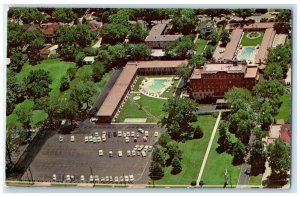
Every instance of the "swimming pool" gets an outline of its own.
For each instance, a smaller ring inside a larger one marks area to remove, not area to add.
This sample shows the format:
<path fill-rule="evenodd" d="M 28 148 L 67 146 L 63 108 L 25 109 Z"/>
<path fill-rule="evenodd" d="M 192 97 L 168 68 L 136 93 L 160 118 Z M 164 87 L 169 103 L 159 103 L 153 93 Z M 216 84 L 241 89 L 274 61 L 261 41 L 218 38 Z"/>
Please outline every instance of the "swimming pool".
<path fill-rule="evenodd" d="M 242 53 L 238 56 L 238 60 L 249 60 L 252 54 L 255 50 L 255 47 L 245 47 Z"/>
<path fill-rule="evenodd" d="M 165 86 L 165 81 L 166 83 L 167 79 L 153 79 L 153 80 L 152 84 L 148 87 L 149 92 L 154 93 L 160 92 Z"/>

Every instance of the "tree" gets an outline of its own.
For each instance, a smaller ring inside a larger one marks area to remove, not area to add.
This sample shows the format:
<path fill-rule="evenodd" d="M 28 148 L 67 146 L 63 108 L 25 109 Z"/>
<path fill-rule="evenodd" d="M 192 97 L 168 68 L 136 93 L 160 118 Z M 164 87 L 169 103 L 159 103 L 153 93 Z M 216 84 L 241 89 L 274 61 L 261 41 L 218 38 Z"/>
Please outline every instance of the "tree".
<path fill-rule="evenodd" d="M 181 78 L 183 79 L 184 83 L 186 83 L 186 82 L 189 78 L 191 74 L 192 70 L 191 68 L 187 67 L 187 65 L 183 64 L 180 65 L 180 66 L 176 68 L 176 75 Z"/>
<path fill-rule="evenodd" d="M 19 72 L 20 72 L 23 66 L 27 60 L 26 56 L 24 55 L 20 49 L 16 48 L 11 50 L 10 60 L 11 60 L 9 67 L 18 73 Z"/>
<path fill-rule="evenodd" d="M 272 108 L 272 107 L 269 101 L 264 101 L 266 102 L 262 103 L 260 114 L 260 118 L 259 119 L 261 122 L 261 126 L 263 130 L 269 130 L 269 126 L 273 123 L 274 119 L 273 115 L 274 116 L 276 114 L 277 110 Z"/>
<path fill-rule="evenodd" d="M 277 80 L 281 80 L 283 77 L 283 71 L 281 66 L 277 63 L 270 63 L 272 64 L 268 64 L 264 70 L 264 78 L 272 80 L 277 79 Z"/>
<path fill-rule="evenodd" d="M 214 46 L 215 45 L 219 42 L 220 38 L 220 36 L 218 32 L 219 31 L 215 31 L 211 34 L 210 34 L 208 38 L 209 38 L 210 42 L 210 44 Z"/>
<path fill-rule="evenodd" d="M 70 85 L 70 79 L 68 75 L 67 74 L 63 76 L 62 76 L 61 80 L 60 91 L 62 91 L 62 92 L 68 89 L 69 89 Z"/>
<path fill-rule="evenodd" d="M 213 56 L 214 47 L 211 45 L 207 45 L 204 51 L 203 50 L 203 55 L 207 60 L 211 60 Z"/>
<path fill-rule="evenodd" d="M 73 120 L 77 119 L 79 115 L 80 111 L 80 109 L 78 105 L 75 101 L 71 100 L 68 98 L 66 98 L 62 97 L 59 104 L 59 108 L 64 117 L 71 122 L 71 126 L 73 124 Z"/>
<path fill-rule="evenodd" d="M 119 9 L 116 14 L 111 14 L 108 18 L 109 22 L 112 23 L 123 25 L 127 26 L 128 25 L 128 21 L 130 17 L 133 14 L 130 11 L 130 9 Z"/>
<path fill-rule="evenodd" d="M 44 37 L 39 37 L 37 38 L 36 38 L 29 44 L 28 49 L 28 53 L 27 53 L 28 55 L 30 64 L 34 65 L 38 63 L 40 59 L 39 52 L 39 50 L 43 48 L 44 46 L 45 41 Z"/>
<path fill-rule="evenodd" d="M 291 29 L 291 25 L 289 23 L 285 22 L 276 22 L 273 27 L 276 32 L 276 33 L 281 34 L 288 34 Z"/>
<path fill-rule="evenodd" d="M 281 10 L 280 11 L 278 15 L 277 15 L 275 20 L 277 21 L 275 22 L 290 22 L 291 18 L 291 10 L 287 9 L 283 9 Z"/>
<path fill-rule="evenodd" d="M 162 178 L 164 175 L 164 170 L 163 168 L 158 162 L 152 161 L 150 165 L 150 173 L 149 175 L 152 180 L 156 180 Z"/>
<path fill-rule="evenodd" d="M 228 30 L 224 30 L 224 32 L 223 30 L 220 36 L 220 39 L 222 42 L 228 44 L 226 43 L 230 42 L 230 35 Z"/>
<path fill-rule="evenodd" d="M 219 16 L 220 14 L 220 9 L 206 9 L 204 10 L 204 14 L 205 14 L 211 17 L 211 21 L 213 21 L 213 18 Z"/>
<path fill-rule="evenodd" d="M 62 109 L 61 108 L 61 104 L 59 103 L 63 102 L 61 97 L 59 95 L 55 94 L 50 94 L 49 96 L 39 99 L 39 104 L 41 109 L 45 110 L 46 114 L 47 112 L 49 123 L 52 124 L 53 122 L 53 121 L 57 116 Z"/>
<path fill-rule="evenodd" d="M 232 112 L 233 113 L 237 112 L 239 109 L 244 108 L 247 106 L 249 106 L 253 107 L 253 104 L 255 101 L 254 97 L 252 96 L 250 91 L 247 89 L 242 88 L 238 88 L 234 87 L 227 92 L 225 94 L 225 98 L 228 104 L 231 108 Z"/>
<path fill-rule="evenodd" d="M 172 140 L 170 135 L 167 133 L 165 133 L 161 135 L 158 141 L 158 144 L 163 147 L 165 148 L 170 141 Z"/>
<path fill-rule="evenodd" d="M 283 140 L 279 139 L 276 139 L 274 143 L 272 143 L 269 145 L 267 150 L 268 154 L 268 160 L 272 171 L 272 175 L 279 179 L 285 178 L 290 168 L 291 163 L 290 150 L 286 145 Z"/>
<path fill-rule="evenodd" d="M 244 19 L 243 20 L 244 22 L 246 18 L 253 15 L 253 14 L 255 10 L 253 9 L 235 9 L 234 11 L 236 15 Z"/>
<path fill-rule="evenodd" d="M 197 120 L 196 115 L 192 112 L 196 109 L 196 105 L 192 100 L 188 99 L 184 99 L 175 97 L 168 100 L 168 103 L 164 105 L 163 110 L 165 112 L 167 112 L 168 116 L 163 118 L 162 123 L 164 125 L 166 125 L 168 132 L 172 138 L 173 139 L 180 141 L 181 140 L 185 140 L 186 138 L 190 138 L 194 131 L 193 126 L 192 128 L 191 123 L 196 121 Z"/>
<path fill-rule="evenodd" d="M 194 139 L 199 139 L 203 137 L 203 135 L 204 135 L 202 130 L 200 126 L 197 126 L 194 131 Z"/>
<path fill-rule="evenodd" d="M 76 44 L 83 48 L 89 46 L 91 43 L 95 38 L 95 34 L 91 31 L 87 25 L 83 24 L 80 24 L 75 26 L 75 34 Z M 70 35 L 73 36 L 75 35 Z"/>
<path fill-rule="evenodd" d="M 25 100 L 25 101 L 20 104 L 19 104 L 17 109 L 15 109 L 15 114 L 17 115 L 18 119 L 22 125 L 23 128 L 27 130 L 26 140 L 29 136 L 30 138 L 30 132 L 31 124 L 33 113 L 33 101 L 29 100 Z"/>
<path fill-rule="evenodd" d="M 195 10 L 193 9 L 181 9 L 179 13 L 173 17 L 172 21 L 171 22 L 172 26 L 172 30 L 176 32 L 180 32 L 186 35 L 190 34 L 195 28 L 196 24 L 197 24 L 195 14 Z"/>
<path fill-rule="evenodd" d="M 232 152 L 234 157 L 233 158 L 233 159 L 232 163 L 236 165 L 242 164 L 244 162 L 244 158 L 246 155 L 246 146 L 239 140 L 238 139 L 233 148 L 233 152 Z"/>
<path fill-rule="evenodd" d="M 195 66 L 202 66 L 206 63 L 206 59 L 203 55 L 197 54 L 195 55 L 189 60 L 189 64 Z"/>
<path fill-rule="evenodd" d="M 73 12 L 72 8 L 57 8 L 53 11 L 52 16 L 52 17 L 56 19 L 57 21 L 65 23 L 69 23 L 73 21 L 77 18 L 76 14 Z"/>
<path fill-rule="evenodd" d="M 218 148 L 221 152 L 226 151 L 230 151 L 230 150 L 232 146 L 232 144 L 230 134 L 228 130 L 228 125 L 224 122 L 222 122 L 219 126 L 219 138 L 218 140 L 219 148 Z"/>
<path fill-rule="evenodd" d="M 68 69 L 66 73 L 70 79 L 71 82 L 74 78 L 75 80 L 77 69 L 76 67 L 72 67 L 68 68 Z"/>
<path fill-rule="evenodd" d="M 120 24 L 110 23 L 112 24 L 104 24 L 100 31 L 100 35 L 102 38 L 102 43 L 112 44 L 113 45 L 115 44 L 124 42 L 125 39 L 129 31 L 128 27 L 124 25 Z"/>
<path fill-rule="evenodd" d="M 137 43 L 144 42 L 145 38 L 147 37 L 148 33 L 143 27 L 142 24 L 141 24 L 137 22 L 136 24 L 135 22 L 135 24 L 131 26 L 129 33 L 128 38 L 131 44 L 132 43 Z"/>
<path fill-rule="evenodd" d="M 28 24 L 36 21 L 36 19 L 40 19 L 40 18 L 42 14 L 37 8 L 22 8 L 20 9 L 21 13 L 21 21 L 22 19 L 23 23 Z"/>
<path fill-rule="evenodd" d="M 260 140 L 254 140 L 252 144 L 251 143 L 250 151 L 250 155 L 249 162 L 251 165 L 252 174 L 254 174 L 263 173 L 265 169 L 266 155 L 266 153 L 264 145 L 262 141 Z"/>
<path fill-rule="evenodd" d="M 20 25 L 14 22 L 8 21 L 7 28 L 7 55 L 10 56 L 13 49 L 18 50 L 23 48 L 24 44 L 24 30 L 23 26 Z"/>
<path fill-rule="evenodd" d="M 182 170 L 181 162 L 179 158 L 178 157 L 174 157 L 171 164 L 173 168 L 171 172 L 173 174 L 177 174 L 181 172 Z"/>
<path fill-rule="evenodd" d="M 93 76 L 94 82 L 96 82 L 100 80 L 105 72 L 106 68 L 105 70 L 105 66 L 103 62 L 99 61 L 95 61 L 93 64 Z"/>
<path fill-rule="evenodd" d="M 164 50 L 166 54 L 167 55 L 171 57 L 175 57 L 183 59 L 187 58 L 189 56 L 188 51 L 194 48 L 193 38 L 190 36 L 184 36 L 175 42 L 175 43 L 164 46 Z"/>
<path fill-rule="evenodd" d="M 72 45 L 64 44 L 66 45 L 60 45 L 59 48 L 59 54 L 65 59 L 63 60 L 69 61 L 73 61 L 75 60 L 75 56 L 77 55 L 79 50 L 76 46 Z"/>
<path fill-rule="evenodd" d="M 163 147 L 157 146 L 154 149 L 154 150 L 152 154 L 152 161 L 157 163 L 161 165 L 163 167 L 165 166 L 165 162 L 166 156 L 164 150 L 161 148 Z"/>
<path fill-rule="evenodd" d="M 139 60 L 143 60 L 145 58 L 150 56 L 152 52 L 151 48 L 147 45 L 143 44 L 129 44 L 126 48 L 126 56 L 128 60 L 132 60 L 134 61 Z"/>
<path fill-rule="evenodd" d="M 33 99 L 40 98 L 46 96 L 47 96 L 51 89 L 50 88 L 50 84 L 52 83 L 52 79 L 50 77 L 49 72 L 41 69 L 37 69 L 39 70 L 31 70 L 27 77 L 25 79 L 26 89 L 26 93 L 29 98 L 35 98 Z"/>
<path fill-rule="evenodd" d="M 84 52 L 80 52 L 76 54 L 78 55 L 75 56 L 75 61 L 77 65 L 78 67 L 79 65 L 79 67 L 83 65 L 83 60 L 85 57 L 86 56 Z"/>
<path fill-rule="evenodd" d="M 268 64 L 274 63 L 278 63 L 282 68 L 283 72 L 283 74 L 285 77 L 288 70 L 288 66 L 291 62 L 292 53 L 291 49 L 291 45 L 288 43 L 284 44 L 286 45 L 279 45 L 274 48 L 272 48 L 269 52 L 267 60 Z"/>
<path fill-rule="evenodd" d="M 182 158 L 182 152 L 179 147 L 178 143 L 175 141 L 173 140 L 169 142 L 166 146 L 166 151 L 169 156 L 169 159 L 172 160 L 173 160 L 174 157 L 181 158 Z"/>
<path fill-rule="evenodd" d="M 109 64 L 108 62 L 109 67 L 113 68 L 116 67 L 123 67 L 126 63 L 125 56 L 126 58 L 126 50 L 124 46 L 125 45 L 119 44 L 115 44 L 117 45 L 109 45 L 107 49 L 107 50 L 109 57 L 108 56 Z"/>
<path fill-rule="evenodd" d="M 86 81 L 88 82 L 82 83 L 78 82 L 71 85 L 70 90 L 71 93 L 70 96 L 73 101 L 76 102 L 80 109 L 82 108 L 85 103 L 86 105 L 86 110 L 89 108 L 93 101 L 93 96 L 96 95 L 96 88 L 94 83 L 90 81 Z"/>

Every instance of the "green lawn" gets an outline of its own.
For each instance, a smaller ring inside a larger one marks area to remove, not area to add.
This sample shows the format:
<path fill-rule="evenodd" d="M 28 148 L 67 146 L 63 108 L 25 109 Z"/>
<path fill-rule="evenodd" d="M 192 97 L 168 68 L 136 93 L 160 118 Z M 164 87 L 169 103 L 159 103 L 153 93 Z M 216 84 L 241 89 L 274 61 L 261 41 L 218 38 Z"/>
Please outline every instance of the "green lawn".
<path fill-rule="evenodd" d="M 49 72 L 52 80 L 52 84 L 50 86 L 52 90 L 52 92 L 50 93 L 58 92 L 60 87 L 60 83 L 61 77 L 65 75 L 66 71 L 71 67 L 75 67 L 76 66 L 75 63 L 71 62 L 66 62 L 59 59 L 46 59 L 48 60 L 44 60 L 39 64 L 33 66 L 28 64 L 28 63 L 25 64 L 20 72 L 21 73 L 18 73 L 16 77 L 20 78 L 18 79 L 22 79 L 24 78 L 28 75 L 31 70 L 34 70 L 41 69 Z"/>
<path fill-rule="evenodd" d="M 250 185 L 261 185 L 262 179 L 263 174 L 259 174 L 256 176 L 250 176 L 249 186 Z"/>
<path fill-rule="evenodd" d="M 216 119 L 210 115 L 198 115 L 198 121 L 193 126 L 200 126 L 204 134 L 203 138 L 199 139 L 189 140 L 183 143 L 179 144 L 180 148 L 183 152 L 182 166 L 182 170 L 179 174 L 175 175 L 171 174 L 172 167 L 165 167 L 165 174 L 163 178 L 159 180 L 155 181 L 155 184 L 166 185 L 170 184 L 179 185 L 189 185 L 192 181 L 196 181 L 205 153 Z"/>
<path fill-rule="evenodd" d="M 231 175 L 231 181 L 232 185 L 236 185 L 238 181 L 241 165 L 237 166 L 233 166 L 232 164 L 232 160 L 233 156 L 225 152 L 221 154 L 220 154 L 215 150 L 218 148 L 219 144 L 217 143 L 219 136 L 219 132 L 217 131 L 210 151 L 208 159 L 206 163 L 202 177 L 202 179 L 205 185 L 223 185 L 225 180 L 224 174 L 226 169 Z M 232 136 L 233 142 L 235 138 L 233 134 Z"/>
<path fill-rule="evenodd" d="M 242 40 L 240 44 L 244 46 L 258 46 L 256 45 L 261 44 L 262 41 L 264 36 L 264 32 L 258 32 L 260 33 L 260 37 L 253 39 L 248 38 L 247 35 L 251 32 L 244 32 L 244 34 L 242 38 Z"/>
<path fill-rule="evenodd" d="M 284 119 L 286 123 L 287 122 L 290 122 L 291 118 L 291 94 L 286 94 L 281 97 L 281 99 L 282 103 L 278 111 L 278 113 L 275 118 L 276 120 L 279 119 Z"/>
<path fill-rule="evenodd" d="M 131 100 L 133 97 L 137 95 L 138 94 L 131 94 L 129 98 L 126 102 L 121 112 L 117 118 L 117 122 L 122 122 L 127 118 L 147 118 L 147 122 L 156 122 L 153 118 L 149 117 L 143 110 L 139 109 L 139 107 L 133 104 Z M 159 119 L 164 118 L 162 117 L 166 114 L 162 112 L 163 105 L 167 102 L 167 100 L 159 99 L 146 96 L 142 94 L 140 94 L 141 99 L 136 101 L 136 102 L 153 115 Z"/>
<path fill-rule="evenodd" d="M 195 50 L 197 54 L 201 54 L 204 50 L 205 47 L 207 43 L 207 40 L 199 39 L 198 39 L 195 44 Z"/>

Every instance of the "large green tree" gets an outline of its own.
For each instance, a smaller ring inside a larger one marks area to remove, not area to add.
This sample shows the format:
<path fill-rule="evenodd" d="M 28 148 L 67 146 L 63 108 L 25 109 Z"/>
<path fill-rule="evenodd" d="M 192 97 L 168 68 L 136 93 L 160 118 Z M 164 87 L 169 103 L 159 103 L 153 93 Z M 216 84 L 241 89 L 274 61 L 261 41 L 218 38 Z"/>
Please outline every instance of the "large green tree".
<path fill-rule="evenodd" d="M 177 142 L 173 140 L 169 142 L 166 146 L 166 151 L 169 156 L 169 159 L 172 160 L 173 160 L 174 157 L 176 157 L 180 159 L 181 157 L 182 159 L 182 150 L 180 150 L 178 142 Z"/>
<path fill-rule="evenodd" d="M 193 132 L 194 130 L 192 126 L 191 127 L 191 123 L 196 121 L 197 119 L 195 114 L 193 113 L 196 108 L 196 105 L 192 100 L 175 97 L 168 100 L 168 103 L 164 104 L 163 111 L 168 113 L 168 116 L 163 118 L 162 122 L 167 128 L 169 133 L 173 139 L 180 141 L 192 137 Z"/>
<path fill-rule="evenodd" d="M 279 65 L 281 64 L 275 63 L 271 63 L 269 64 L 268 64 L 264 70 L 264 78 L 274 80 L 274 79 L 281 80 L 283 77 L 283 70 L 281 66 Z"/>
<path fill-rule="evenodd" d="M 154 150 L 152 154 L 152 161 L 157 163 L 161 165 L 163 168 L 165 165 L 165 163 L 166 155 L 162 147 L 160 146 L 156 146 L 154 149 Z"/>
<path fill-rule="evenodd" d="M 129 30 L 128 26 L 120 24 L 112 23 L 110 24 L 104 24 L 100 31 L 100 34 L 102 38 L 102 42 L 104 43 L 111 44 L 123 43 L 129 31 Z"/>
<path fill-rule="evenodd" d="M 35 98 L 33 99 L 40 98 L 46 96 L 47 96 L 51 89 L 50 88 L 50 84 L 52 83 L 52 79 L 50 77 L 49 72 L 41 69 L 37 69 L 39 70 L 31 70 L 27 77 L 25 79 L 26 89 L 26 93 L 29 98 Z"/>
<path fill-rule="evenodd" d="M 184 36 L 175 42 L 175 43 L 164 46 L 164 50 L 167 56 L 179 58 L 184 59 L 188 57 L 189 56 L 188 51 L 193 49 L 194 47 L 193 38 L 190 36 Z"/>
<path fill-rule="evenodd" d="M 236 140 L 238 141 L 234 144 L 233 149 L 233 153 L 232 151 L 233 157 L 233 161 L 231 162 L 235 165 L 241 164 L 244 163 L 244 159 L 246 155 L 247 151 L 246 153 L 246 147 L 240 140 Z"/>
<path fill-rule="evenodd" d="M 71 94 L 70 95 L 72 100 L 78 104 L 79 108 L 82 108 L 85 103 L 86 106 L 86 110 L 90 107 L 93 101 L 94 94 L 95 96 L 96 94 L 96 90 L 95 83 L 91 82 L 92 81 L 88 81 L 83 83 L 79 82 L 71 84 L 70 90 Z"/>
<path fill-rule="evenodd" d="M 219 146 L 218 150 L 220 150 L 220 152 L 226 151 L 230 151 L 230 150 L 232 147 L 231 137 L 229 131 L 228 124 L 224 122 L 222 122 L 219 126 L 218 130 L 219 132 L 219 137 L 218 142 Z"/>
<path fill-rule="evenodd" d="M 173 31 L 182 33 L 185 35 L 191 34 L 193 30 L 195 30 L 197 22 L 196 23 L 195 9 L 181 9 L 179 13 L 173 17 L 172 21 L 171 22 Z"/>
<path fill-rule="evenodd" d="M 183 64 L 182 65 L 176 68 L 176 75 L 181 78 L 183 79 L 184 83 L 186 83 L 186 82 L 189 78 L 191 74 L 192 70 L 192 69 L 187 66 L 188 65 Z"/>
<path fill-rule="evenodd" d="M 52 16 L 52 17 L 56 19 L 56 20 L 60 22 L 67 23 L 74 21 L 77 17 L 72 8 L 57 8 L 53 11 Z"/>
<path fill-rule="evenodd" d="M 164 175 L 164 170 L 163 168 L 158 162 L 152 161 L 150 165 L 150 167 L 149 171 L 150 171 L 149 175 L 152 180 L 156 180 L 162 178 Z"/>
<path fill-rule="evenodd" d="M 265 146 L 261 140 L 254 140 L 251 145 L 250 148 L 250 153 L 249 162 L 251 165 L 251 170 L 253 174 L 263 173 L 265 169 L 266 155 Z"/>
<path fill-rule="evenodd" d="M 252 16 L 255 11 L 254 9 L 235 9 L 234 11 L 236 15 L 242 18 L 243 20 L 244 22 L 246 18 Z"/>
<path fill-rule="evenodd" d="M 149 57 L 151 55 L 152 51 L 150 47 L 148 45 L 144 44 L 129 44 L 126 48 L 126 58 L 129 60 L 134 60 L 132 61 L 140 60 L 144 60 L 144 58 Z"/>
<path fill-rule="evenodd" d="M 128 38 L 131 44 L 132 43 L 137 43 L 144 42 L 144 41 L 148 34 L 147 30 L 143 28 L 142 24 L 137 22 L 138 23 L 136 23 L 130 27 L 130 29 L 129 33 Z"/>
<path fill-rule="evenodd" d="M 17 72 L 20 72 L 23 66 L 27 60 L 27 59 L 26 55 L 22 53 L 22 51 L 18 48 L 14 48 L 16 49 L 12 49 L 11 52 L 10 59 L 11 61 L 9 65 L 9 68 L 12 69 Z"/>
<path fill-rule="evenodd" d="M 194 55 L 189 61 L 189 64 L 195 66 L 202 66 L 206 63 L 206 59 L 203 55 L 199 54 Z"/>

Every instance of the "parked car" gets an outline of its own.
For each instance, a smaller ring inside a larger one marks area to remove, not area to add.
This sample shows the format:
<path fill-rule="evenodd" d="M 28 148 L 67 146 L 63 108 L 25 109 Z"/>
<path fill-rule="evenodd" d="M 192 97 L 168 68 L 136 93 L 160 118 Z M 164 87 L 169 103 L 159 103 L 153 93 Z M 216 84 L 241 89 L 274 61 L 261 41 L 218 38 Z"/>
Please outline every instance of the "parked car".
<path fill-rule="evenodd" d="M 108 132 L 108 137 L 111 138 L 112 138 L 113 134 L 112 136 L 112 132 Z"/>
<path fill-rule="evenodd" d="M 148 145 L 145 145 L 144 149 L 143 149 L 145 152 L 148 151 Z"/>
<path fill-rule="evenodd" d="M 55 181 L 57 180 L 56 174 L 53 174 L 52 176 L 52 180 Z"/>
<path fill-rule="evenodd" d="M 101 137 L 99 135 L 97 138 L 97 142 L 100 143 L 101 141 Z"/>
<path fill-rule="evenodd" d="M 85 178 L 84 179 L 84 175 L 81 175 L 80 177 L 80 181 L 83 182 L 84 182 Z"/>
<path fill-rule="evenodd" d="M 144 145 L 140 145 L 137 150 L 140 151 L 143 149 Z"/>
<path fill-rule="evenodd" d="M 137 142 L 137 138 L 134 138 L 134 142 Z"/>
<path fill-rule="evenodd" d="M 123 183 L 124 180 L 123 176 L 120 176 L 119 179 L 120 183 Z"/>
<path fill-rule="evenodd" d="M 95 137 L 98 137 L 99 135 L 99 133 L 97 132 L 95 132 Z"/>
<path fill-rule="evenodd" d="M 131 151 L 129 149 L 127 152 L 127 157 L 130 157 L 131 155 Z"/>
<path fill-rule="evenodd" d="M 149 132 L 147 131 L 145 131 L 145 136 L 148 137 L 149 136 Z"/>
<path fill-rule="evenodd" d="M 148 149 L 149 152 L 151 152 L 153 148 L 153 146 L 149 146 Z"/>
<path fill-rule="evenodd" d="M 105 179 L 106 182 L 109 182 L 109 176 L 106 176 Z"/>
<path fill-rule="evenodd" d="M 131 183 L 132 182 L 134 181 L 134 176 L 133 175 L 129 175 L 129 179 Z"/>
<path fill-rule="evenodd" d="M 158 132 L 154 132 L 154 137 L 158 137 Z"/>
<path fill-rule="evenodd" d="M 89 140 L 88 137 L 89 136 L 85 136 L 84 140 L 86 144 Z"/>
<path fill-rule="evenodd" d="M 99 150 L 99 156 L 103 156 L 103 150 Z"/>
<path fill-rule="evenodd" d="M 65 178 L 66 182 L 71 182 L 71 176 L 70 175 L 66 175 L 66 180 Z"/>
<path fill-rule="evenodd" d="M 112 184 L 113 180 L 113 177 L 111 176 L 109 178 L 109 180 Z"/>
<path fill-rule="evenodd" d="M 132 156 L 136 156 L 136 151 L 133 150 L 131 153 Z"/>
<path fill-rule="evenodd" d="M 101 177 L 100 181 L 103 183 L 105 182 L 105 177 Z"/>
<path fill-rule="evenodd" d="M 99 182 L 99 176 L 97 175 L 95 175 L 95 182 Z"/>
<path fill-rule="evenodd" d="M 109 151 L 109 157 L 113 157 L 113 151 Z"/>
<path fill-rule="evenodd" d="M 92 182 L 94 181 L 94 179 L 93 175 L 90 175 L 90 180 L 89 178 L 90 182 Z"/>
<path fill-rule="evenodd" d="M 142 157 L 146 157 L 147 155 L 145 151 L 141 151 Z"/>
<path fill-rule="evenodd" d="M 142 135 L 144 132 L 144 130 L 140 128 L 139 127 L 138 132 L 140 132 Z"/>
<path fill-rule="evenodd" d="M 139 147 L 139 145 L 135 145 L 133 149 L 134 150 L 136 151 Z"/>
<path fill-rule="evenodd" d="M 119 182 L 118 177 L 119 176 L 115 176 L 114 181 L 116 183 L 118 183 Z"/>
<path fill-rule="evenodd" d="M 114 138 L 115 137 L 117 137 L 117 132 L 115 130 L 113 133 Z"/>
<path fill-rule="evenodd" d="M 130 132 L 128 132 L 130 131 L 126 132 L 126 136 L 129 137 L 130 137 Z"/>
<path fill-rule="evenodd" d="M 63 136 L 59 136 L 59 141 L 60 143 L 63 142 Z"/>
<path fill-rule="evenodd" d="M 136 153 L 137 156 L 140 156 L 141 153 L 138 151 Z"/>
<path fill-rule="evenodd" d="M 129 137 L 126 137 L 125 140 L 126 143 L 129 143 Z"/>
<path fill-rule="evenodd" d="M 118 152 L 118 156 L 121 157 L 122 157 L 122 151 L 120 149 Z"/>
<path fill-rule="evenodd" d="M 147 140 L 148 140 L 146 136 L 143 137 L 143 142 L 147 142 Z"/>
<path fill-rule="evenodd" d="M 73 135 L 70 137 L 70 141 L 73 142 L 75 141 L 75 137 Z"/>
<path fill-rule="evenodd" d="M 97 138 L 95 137 L 93 137 L 93 143 L 97 143 Z"/>
<path fill-rule="evenodd" d="M 106 135 L 106 131 L 102 131 L 102 135 Z"/>
<path fill-rule="evenodd" d="M 102 137 L 102 141 L 105 142 L 106 142 L 106 137 L 104 137 L 106 136 Z"/>
<path fill-rule="evenodd" d="M 123 136 L 125 139 L 126 135 L 126 132 L 123 132 Z"/>
<path fill-rule="evenodd" d="M 125 182 L 129 182 L 129 177 L 128 176 L 124 176 L 124 180 Z"/>
<path fill-rule="evenodd" d="M 89 137 L 89 142 L 93 142 L 93 136 L 91 134 Z"/>
<path fill-rule="evenodd" d="M 133 130 L 131 133 L 131 137 L 135 137 L 135 132 Z"/>
<path fill-rule="evenodd" d="M 139 133 L 138 134 L 137 132 L 136 137 L 139 138 Z"/>
<path fill-rule="evenodd" d="M 122 131 L 118 131 L 118 137 L 122 137 Z"/>

